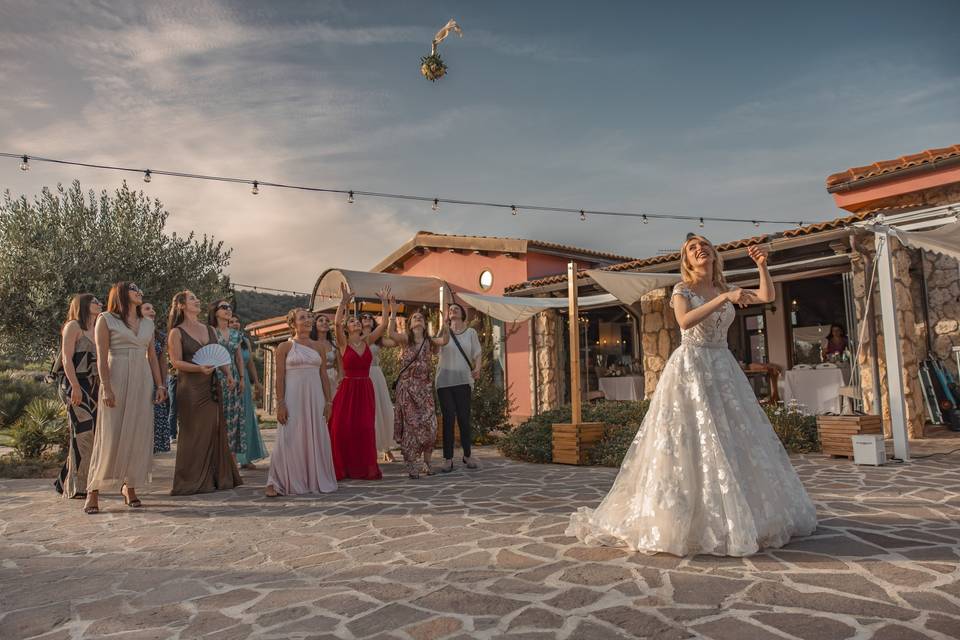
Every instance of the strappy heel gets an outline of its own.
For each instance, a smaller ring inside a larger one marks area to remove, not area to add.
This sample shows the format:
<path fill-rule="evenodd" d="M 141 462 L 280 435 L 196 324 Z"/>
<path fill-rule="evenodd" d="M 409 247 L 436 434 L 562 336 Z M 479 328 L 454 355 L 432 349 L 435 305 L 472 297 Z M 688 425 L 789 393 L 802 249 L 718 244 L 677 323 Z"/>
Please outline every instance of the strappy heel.
<path fill-rule="evenodd" d="M 141 499 L 137 498 L 130 500 L 127 494 L 123 490 L 128 487 L 124 484 L 121 488 L 121 494 L 124 500 L 125 505 L 131 508 L 138 508 L 142 507 Z"/>

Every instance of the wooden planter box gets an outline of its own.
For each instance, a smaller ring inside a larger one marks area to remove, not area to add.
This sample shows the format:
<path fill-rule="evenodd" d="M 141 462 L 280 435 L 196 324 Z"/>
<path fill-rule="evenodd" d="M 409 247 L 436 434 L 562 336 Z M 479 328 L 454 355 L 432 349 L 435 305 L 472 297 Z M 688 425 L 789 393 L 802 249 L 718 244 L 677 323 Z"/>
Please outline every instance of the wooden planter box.
<path fill-rule="evenodd" d="M 552 451 L 553 463 L 562 464 L 582 465 L 588 463 L 588 453 L 603 435 L 603 423 L 583 423 L 579 424 L 552 424 Z"/>
<path fill-rule="evenodd" d="M 874 415 L 854 416 L 829 416 L 823 415 L 816 418 L 819 435 L 823 454 L 853 458 L 852 436 L 864 434 L 883 434 L 882 417 Z"/>

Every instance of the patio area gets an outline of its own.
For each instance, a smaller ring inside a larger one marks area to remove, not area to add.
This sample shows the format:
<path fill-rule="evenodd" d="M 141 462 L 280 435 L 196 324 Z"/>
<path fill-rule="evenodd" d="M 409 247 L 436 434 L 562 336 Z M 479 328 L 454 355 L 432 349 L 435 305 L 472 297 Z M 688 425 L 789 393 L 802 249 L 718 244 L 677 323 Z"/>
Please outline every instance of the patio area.
<path fill-rule="evenodd" d="M 234 491 L 184 498 L 165 496 L 172 470 L 172 453 L 156 458 L 153 489 L 142 489 L 143 510 L 126 509 L 115 495 L 102 498 L 100 516 L 83 515 L 80 501 L 61 501 L 46 480 L 0 480 L 0 638 L 367 638 L 424 640 L 434 638 L 708 638 L 719 640 L 794 638 L 803 640 L 960 638 L 960 455 L 941 456 L 871 469 L 817 455 L 795 457 L 795 464 L 818 508 L 822 524 L 813 537 L 749 558 L 643 556 L 607 548 L 588 548 L 563 535 L 568 514 L 577 506 L 597 504 L 615 476 L 615 469 L 515 463 L 486 448 L 479 450 L 484 469 L 408 481 L 397 464 L 386 466 L 384 482 L 346 482 L 335 495 L 267 500 L 261 495 L 266 470 L 246 472 L 246 485 Z M 914 455 L 960 447 L 956 435 L 915 443 Z"/>

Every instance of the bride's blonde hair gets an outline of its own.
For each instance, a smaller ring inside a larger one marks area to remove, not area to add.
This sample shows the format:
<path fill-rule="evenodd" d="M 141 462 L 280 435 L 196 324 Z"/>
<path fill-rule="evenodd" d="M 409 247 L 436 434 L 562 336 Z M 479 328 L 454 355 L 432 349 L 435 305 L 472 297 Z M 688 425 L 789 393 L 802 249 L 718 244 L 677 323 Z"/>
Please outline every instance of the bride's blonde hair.
<path fill-rule="evenodd" d="M 708 239 L 703 236 L 695 234 L 688 234 L 687 238 L 682 245 L 680 249 L 681 258 L 680 265 L 681 277 L 684 283 L 689 284 L 695 282 L 695 268 L 688 262 L 687 248 L 693 241 L 699 240 L 705 243 L 710 249 L 713 255 L 713 280 L 712 284 L 716 287 L 718 291 L 725 291 L 728 287 L 723 272 L 723 261 L 713 244 Z"/>

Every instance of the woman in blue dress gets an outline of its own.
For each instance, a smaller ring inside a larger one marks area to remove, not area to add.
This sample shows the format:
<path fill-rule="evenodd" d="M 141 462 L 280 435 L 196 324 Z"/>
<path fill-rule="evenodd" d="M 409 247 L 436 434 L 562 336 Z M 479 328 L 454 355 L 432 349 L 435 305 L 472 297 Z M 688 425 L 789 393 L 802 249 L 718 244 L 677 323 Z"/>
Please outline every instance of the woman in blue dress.
<path fill-rule="evenodd" d="M 212 303 L 208 310 L 208 323 L 213 329 L 218 343 L 226 349 L 231 356 L 231 363 L 218 368 L 216 374 L 220 384 L 221 394 L 221 404 L 226 424 L 229 448 L 239 466 L 246 462 L 247 442 L 244 436 L 244 412 L 243 407 L 244 371 L 240 345 L 242 338 L 240 332 L 231 329 L 229 325 L 234 312 L 229 301 L 222 299 Z"/>
<path fill-rule="evenodd" d="M 252 357 L 252 346 L 249 339 L 242 331 L 240 321 L 237 316 L 232 316 L 230 327 L 241 335 L 241 341 L 240 346 L 244 367 L 242 404 L 244 417 L 242 433 L 246 441 L 246 452 L 243 457 L 238 456 L 238 461 L 245 469 L 256 469 L 255 461 L 261 460 L 267 457 L 267 451 L 261 436 L 257 415 L 254 391 L 258 397 L 262 397 L 263 390 L 255 364 Z"/>

